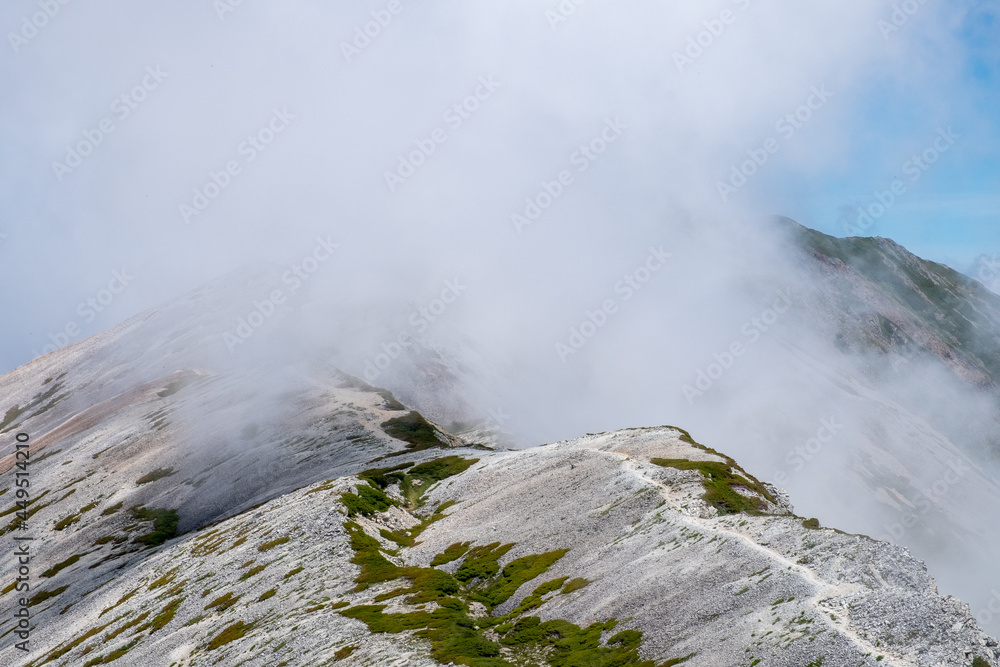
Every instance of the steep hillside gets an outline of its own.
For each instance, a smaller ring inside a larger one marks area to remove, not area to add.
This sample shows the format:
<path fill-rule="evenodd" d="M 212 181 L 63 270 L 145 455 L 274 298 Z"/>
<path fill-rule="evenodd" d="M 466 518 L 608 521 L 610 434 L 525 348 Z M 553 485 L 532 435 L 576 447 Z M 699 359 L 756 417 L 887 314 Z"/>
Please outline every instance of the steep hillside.
<path fill-rule="evenodd" d="M 964 604 L 938 596 L 927 571 L 901 548 L 828 529 L 794 515 L 776 490 L 753 479 L 729 458 L 695 444 L 685 432 L 665 427 L 595 435 L 521 452 L 458 451 L 415 467 L 403 456 L 383 468 L 313 484 L 217 524 L 174 539 L 64 609 L 65 597 L 38 602 L 33 654 L 11 664 L 228 665 L 432 665 L 452 662 L 469 665 L 690 665 L 934 665 L 997 664 L 997 643 L 979 631 Z M 51 584 L 77 581 L 83 569 L 73 564 Z M 13 655 L 9 637 L 4 639 L 4 655 Z"/>
<path fill-rule="evenodd" d="M 784 219 L 784 224 L 825 275 L 839 283 L 839 289 L 828 292 L 824 305 L 838 314 L 839 344 L 846 349 L 871 350 L 911 357 L 921 354 L 934 355 L 964 381 L 995 391 L 1000 385 L 1000 297 L 976 281 L 946 266 L 919 258 L 891 240 L 883 238 L 855 238 L 837 239 Z"/>

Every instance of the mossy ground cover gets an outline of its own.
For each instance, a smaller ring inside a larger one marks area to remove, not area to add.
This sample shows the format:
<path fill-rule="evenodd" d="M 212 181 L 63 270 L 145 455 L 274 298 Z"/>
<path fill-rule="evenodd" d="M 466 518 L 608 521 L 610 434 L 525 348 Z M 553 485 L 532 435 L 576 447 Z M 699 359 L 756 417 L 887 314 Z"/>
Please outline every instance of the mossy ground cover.
<path fill-rule="evenodd" d="M 348 512 L 348 516 L 352 518 L 360 514 L 368 516 L 387 510 L 393 504 L 391 499 L 377 487 L 360 485 L 356 489 L 357 493 L 345 493 L 341 495 L 341 499 Z"/>
<path fill-rule="evenodd" d="M 685 459 L 668 459 L 654 458 L 650 462 L 663 467 L 670 467 L 682 470 L 696 470 L 702 473 L 705 492 L 701 498 L 718 509 L 721 514 L 740 513 L 759 514 L 766 506 L 761 500 L 747 497 L 736 491 L 733 487 L 738 485 L 756 490 L 753 483 L 741 476 L 732 472 L 731 467 L 726 463 L 710 461 L 692 461 Z"/>
<path fill-rule="evenodd" d="M 357 474 L 359 478 L 368 482 L 368 486 L 358 486 L 355 493 L 342 494 L 341 499 L 348 510 L 349 519 L 359 515 L 369 516 L 384 511 L 395 503 L 383 491 L 393 484 L 398 484 L 408 509 L 413 509 L 421 505 L 424 494 L 434 483 L 463 472 L 476 463 L 480 459 L 465 459 L 459 456 L 447 456 L 417 465 L 406 463 L 391 467 L 370 469 Z M 412 533 L 408 536 L 399 533 L 396 537 L 403 539 L 400 546 L 411 546 Z"/>
<path fill-rule="evenodd" d="M 386 613 L 384 604 L 356 605 L 338 613 L 364 622 L 373 633 L 395 633 L 410 631 L 430 642 L 432 657 L 442 663 L 480 667 L 511 667 L 530 664 L 557 667 L 662 667 L 679 664 L 688 658 L 679 658 L 660 664 L 638 657 L 643 634 L 635 630 L 623 630 L 602 643 L 601 636 L 618 624 L 615 618 L 583 628 L 564 620 L 543 621 L 525 613 L 544 604 L 547 596 L 578 589 L 590 582 L 574 578 L 575 586 L 566 591 L 567 576 L 543 582 L 509 614 L 494 616 L 494 609 L 511 598 L 522 585 L 539 577 L 567 553 L 567 548 L 520 557 L 501 567 L 500 560 L 516 545 L 496 543 L 474 546 L 468 543 L 455 543 L 433 558 L 432 564 L 444 564 L 462 560 L 454 575 L 433 567 L 399 566 L 390 560 L 380 542 L 352 520 L 344 523 L 354 555 L 352 562 L 360 567 L 356 592 L 375 584 L 400 581 L 399 586 L 376 597 L 375 603 L 405 596 L 404 602 L 417 608 L 407 613 Z M 483 603 L 490 614 L 472 616 L 472 603 Z M 382 536 L 397 544 L 405 544 L 412 536 L 386 535 Z M 443 507 L 439 507 L 431 519 L 442 516 Z"/>
<path fill-rule="evenodd" d="M 142 522 L 153 521 L 153 527 L 152 532 L 136 537 L 132 542 L 151 546 L 157 546 L 176 536 L 179 520 L 179 516 L 176 510 L 161 508 L 148 509 L 141 506 L 131 508 L 132 517 Z"/>
<path fill-rule="evenodd" d="M 671 459 L 655 458 L 650 461 L 656 465 L 684 470 L 696 470 L 702 473 L 705 492 L 702 498 L 722 514 L 740 513 L 759 514 L 767 507 L 761 499 L 747 497 L 735 490 L 734 486 L 741 486 L 751 490 L 772 503 L 776 503 L 776 499 L 762 483 L 743 469 L 731 458 L 713 449 L 696 442 L 687 431 L 671 426 L 671 428 L 680 432 L 682 441 L 706 452 L 724 459 L 724 462 L 708 461 L 693 461 L 686 459 Z"/>
<path fill-rule="evenodd" d="M 18 405 L 9 408 L 0 422 L 0 433 L 5 433 L 14 429 L 24 423 L 15 423 L 22 415 L 31 412 L 25 419 L 29 419 L 43 414 L 69 395 L 69 393 L 57 394 L 64 386 L 64 382 L 55 382 L 51 387 L 36 394 L 23 408 Z M 58 376 L 57 380 L 63 377 L 65 373 Z M 43 386 L 49 383 L 50 379 L 43 383 Z"/>
<path fill-rule="evenodd" d="M 407 449 L 402 452 L 395 452 L 387 456 L 399 455 L 446 445 L 439 437 L 437 429 L 425 419 L 417 411 L 411 411 L 405 415 L 385 421 L 380 426 L 386 434 L 407 443 Z"/>

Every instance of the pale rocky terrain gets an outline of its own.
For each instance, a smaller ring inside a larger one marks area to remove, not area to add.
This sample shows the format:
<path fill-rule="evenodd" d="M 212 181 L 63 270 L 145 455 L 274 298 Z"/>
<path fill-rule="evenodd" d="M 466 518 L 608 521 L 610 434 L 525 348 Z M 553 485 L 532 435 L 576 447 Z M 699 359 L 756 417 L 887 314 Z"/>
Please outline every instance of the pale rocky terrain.
<path fill-rule="evenodd" d="M 542 576 L 525 584 L 493 613 L 508 613 L 543 580 L 583 577 L 591 582 L 575 592 L 548 594 L 536 613 L 544 620 L 560 618 L 582 626 L 617 618 L 623 627 L 644 632 L 640 655 L 659 662 L 692 654 L 687 665 L 969 665 L 974 655 L 998 665 L 997 643 L 978 629 L 965 604 L 937 594 L 927 570 L 901 548 L 826 528 L 808 529 L 779 495 L 760 515 L 720 514 L 702 499 L 701 473 L 651 464 L 652 457 L 726 462 L 724 458 L 686 443 L 680 430 L 662 427 L 594 435 L 524 451 L 493 452 L 459 447 L 394 458 L 394 463 L 455 454 L 479 459 L 468 471 L 441 481 L 428 492 L 423 510 L 409 511 L 396 507 L 355 521 L 388 550 L 398 546 L 380 537 L 380 531 L 410 528 L 443 502 L 456 502 L 422 533 L 417 544 L 398 552 L 397 563 L 428 567 L 433 557 L 455 542 L 515 544 L 500 563 L 562 547 L 570 550 Z M 32 652 L 24 661 L 13 651 L 9 634 L 2 639 L 9 664 L 86 664 L 93 659 L 125 665 L 322 665 L 433 665 L 427 642 L 408 633 L 372 633 L 365 624 L 340 614 L 400 585 L 389 581 L 358 592 L 342 494 L 366 483 L 348 475 L 302 488 L 113 564 L 123 570 L 89 569 L 105 554 L 98 548 L 54 577 L 46 588 L 69 586 L 68 590 L 38 606 Z M 36 568 L 53 566 L 68 549 L 86 550 L 98 533 L 125 534 L 126 527 L 107 525 L 97 510 L 57 534 L 40 511 L 33 519 L 46 523 Z M 75 503 L 91 502 L 104 474 L 99 466 Z M 246 630 L 241 638 L 214 648 L 211 642 L 233 626 Z M 125 496 L 106 493 L 98 509 Z M 88 448 L 73 456 L 90 458 Z M 393 600 L 401 612 L 412 608 Z"/>

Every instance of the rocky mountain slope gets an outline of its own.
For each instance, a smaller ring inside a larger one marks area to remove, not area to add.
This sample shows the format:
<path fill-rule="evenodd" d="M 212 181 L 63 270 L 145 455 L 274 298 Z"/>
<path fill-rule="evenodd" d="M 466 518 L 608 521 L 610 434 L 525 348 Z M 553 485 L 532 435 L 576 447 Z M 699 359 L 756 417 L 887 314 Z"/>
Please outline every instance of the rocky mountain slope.
<path fill-rule="evenodd" d="M 460 448 L 382 459 L 384 467 L 309 485 L 230 518 L 137 552 L 104 582 L 88 565 L 100 561 L 96 552 L 68 564 L 47 553 L 54 543 L 76 534 L 79 549 L 102 523 L 94 516 L 48 536 L 35 547 L 50 574 L 32 609 L 36 624 L 31 655 L 19 660 L 8 634 L 2 650 L 15 664 L 226 665 L 432 665 L 436 664 L 505 665 L 944 665 L 997 664 L 1000 649 L 977 628 L 965 604 L 939 596 L 924 567 L 899 547 L 821 527 L 794 514 L 781 493 L 746 474 L 729 458 L 697 445 L 681 430 L 663 427 L 594 435 L 526 451 L 493 452 Z"/>

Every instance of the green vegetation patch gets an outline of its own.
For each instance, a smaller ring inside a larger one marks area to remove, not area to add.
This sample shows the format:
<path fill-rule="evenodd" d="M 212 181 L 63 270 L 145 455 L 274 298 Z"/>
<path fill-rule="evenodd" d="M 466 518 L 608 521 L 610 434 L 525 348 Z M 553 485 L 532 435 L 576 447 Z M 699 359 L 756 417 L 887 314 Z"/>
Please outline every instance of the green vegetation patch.
<path fill-rule="evenodd" d="M 570 550 L 560 549 L 540 554 L 530 555 L 516 559 L 504 567 L 498 579 L 473 597 L 491 607 L 498 606 L 510 598 L 518 589 L 522 585 L 543 573 Z"/>
<path fill-rule="evenodd" d="M 429 485 L 455 475 L 460 474 L 479 461 L 479 459 L 466 459 L 459 456 L 447 456 L 417 465 L 410 469 L 408 473 L 411 477 L 421 480 L 424 484 Z"/>
<path fill-rule="evenodd" d="M 69 395 L 65 393 L 57 395 L 64 386 L 64 382 L 55 382 L 49 389 L 38 393 L 23 408 L 18 405 L 8 409 L 0 423 L 0 433 L 5 433 L 21 425 L 13 423 L 19 418 L 30 411 L 35 411 L 25 418 L 28 419 L 43 414 Z"/>
<path fill-rule="evenodd" d="M 137 487 L 138 486 L 154 482 L 160 479 L 175 475 L 177 471 L 172 468 L 158 468 L 143 476 L 136 480 Z"/>
<path fill-rule="evenodd" d="M 334 661 L 339 661 L 344 659 L 350 656 L 358 647 L 356 646 L 347 646 L 337 650 L 334 655 Z"/>
<path fill-rule="evenodd" d="M 480 460 L 478 459 L 466 459 L 459 456 L 447 456 L 415 465 L 411 463 L 404 463 L 394 467 L 369 469 L 358 474 L 359 478 L 367 481 L 374 487 L 383 490 L 392 484 L 399 484 L 401 493 L 411 509 L 420 505 L 424 494 L 434 483 L 463 472 Z"/>
<path fill-rule="evenodd" d="M 563 594 L 569 594 L 586 586 L 591 582 L 584 578 L 574 578 L 566 583 L 561 592 Z"/>
<path fill-rule="evenodd" d="M 390 485 L 394 483 L 402 483 L 406 477 L 405 470 L 415 465 L 413 462 L 408 462 L 393 467 L 369 469 L 358 474 L 358 477 L 365 480 L 381 489 L 385 489 Z"/>
<path fill-rule="evenodd" d="M 216 607 L 220 613 L 235 605 L 240 598 L 240 596 L 233 596 L 232 592 L 227 592 L 226 594 L 219 597 L 212 601 L 204 607 L 206 611 Z"/>
<path fill-rule="evenodd" d="M 456 579 L 464 583 L 468 583 L 474 579 L 487 579 L 497 574 L 500 570 L 499 561 L 515 544 L 501 545 L 498 541 L 487 545 L 475 547 L 470 550 L 455 574 Z"/>
<path fill-rule="evenodd" d="M 69 587 L 68 585 L 48 591 L 42 591 L 34 595 L 29 599 L 28 604 L 29 607 L 42 603 L 48 599 L 59 595 L 66 591 Z"/>
<path fill-rule="evenodd" d="M 439 438 L 437 429 L 425 419 L 417 411 L 411 411 L 405 415 L 385 421 L 380 426 L 387 435 L 408 443 L 405 452 L 395 452 L 389 456 L 423 450 L 435 447 L 441 447 L 446 444 Z"/>
<path fill-rule="evenodd" d="M 148 629 L 151 634 L 164 627 L 172 621 L 178 609 L 185 598 L 181 597 L 171 601 L 147 624 L 139 629 L 137 633 Z"/>
<path fill-rule="evenodd" d="M 62 570 L 78 562 L 85 554 L 77 554 L 57 564 L 41 573 L 41 577 L 49 578 L 53 577 Z"/>
<path fill-rule="evenodd" d="M 290 537 L 284 536 L 275 539 L 264 543 L 258 546 L 258 551 L 265 552 L 282 544 L 284 544 L 290 541 Z"/>
<path fill-rule="evenodd" d="M 650 461 L 656 465 L 684 470 L 697 470 L 703 474 L 703 486 L 706 492 L 701 498 L 714 507 L 722 514 L 742 513 L 759 514 L 767 507 L 761 499 L 744 496 L 734 489 L 735 486 L 742 486 L 752 490 L 774 503 L 774 498 L 760 482 L 746 473 L 733 462 L 693 461 L 686 459 L 669 459 L 655 458 Z M 745 476 L 736 473 L 733 469 L 741 471 Z"/>
<path fill-rule="evenodd" d="M 102 511 L 102 516 L 106 516 L 114 514 L 122 508 L 124 503 L 120 502 L 109 507 Z"/>
<path fill-rule="evenodd" d="M 212 651 L 233 641 L 235 641 L 245 636 L 246 632 L 252 628 L 252 624 L 245 624 L 241 620 L 224 629 L 221 633 L 212 639 L 206 646 L 207 650 Z"/>
<path fill-rule="evenodd" d="M 176 536 L 179 520 L 179 516 L 176 510 L 161 508 L 146 509 L 142 506 L 137 506 L 130 509 L 132 517 L 140 521 L 153 521 L 153 531 L 135 538 L 132 543 L 140 543 L 149 546 L 157 546 Z"/>
<path fill-rule="evenodd" d="M 443 552 L 436 555 L 431 562 L 431 566 L 437 566 L 446 564 L 457 560 L 466 554 L 470 547 L 471 543 L 466 542 L 456 543 L 451 545 Z"/>
<path fill-rule="evenodd" d="M 394 502 L 382 491 L 378 488 L 370 485 L 358 485 L 356 494 L 346 492 L 341 495 L 341 500 L 347 509 L 349 519 L 359 515 L 370 516 L 388 509 Z"/>
<path fill-rule="evenodd" d="M 125 616 L 119 616 L 105 625 L 94 627 L 48 653 L 40 664 L 43 665 L 58 659 L 65 655 L 90 638 L 102 632 L 109 627 L 123 618 Z"/>
<path fill-rule="evenodd" d="M 463 559 L 454 577 L 436 568 L 401 567 L 386 558 L 378 540 L 368 534 L 355 522 L 344 523 L 354 554 L 352 560 L 362 571 L 355 580 L 359 591 L 372 584 L 404 579 L 410 584 L 378 596 L 376 603 L 405 594 L 410 605 L 434 601 L 438 605 L 433 611 L 419 610 L 408 613 L 385 613 L 385 604 L 358 605 L 340 611 L 341 615 L 363 621 L 373 633 L 396 633 L 409 630 L 430 642 L 432 657 L 442 663 L 480 667 L 511 667 L 544 651 L 549 664 L 558 667 L 665 667 L 652 661 L 640 659 L 638 652 L 643 635 L 637 630 L 624 630 L 602 644 L 601 635 L 617 625 L 616 619 L 581 628 L 563 620 L 542 621 L 524 613 L 545 603 L 543 597 L 566 587 L 567 577 L 544 582 L 512 612 L 502 616 L 470 616 L 470 602 L 483 602 L 491 610 L 509 599 L 523 584 L 536 578 L 568 552 L 564 549 L 518 558 L 501 568 L 498 561 L 515 545 L 495 543 L 478 546 L 457 542 L 435 557 L 434 562 L 440 564 Z M 680 658 L 663 664 L 674 665 L 687 658 Z M 587 583 L 585 579 L 576 579 L 578 588 Z"/>
<path fill-rule="evenodd" d="M 802 526 L 805 528 L 815 530 L 820 529 L 820 524 L 819 519 L 813 518 L 802 520 Z"/>
<path fill-rule="evenodd" d="M 255 575 L 263 571 L 267 566 L 267 564 L 262 565 L 254 566 L 240 577 L 240 581 L 246 580 Z"/>

